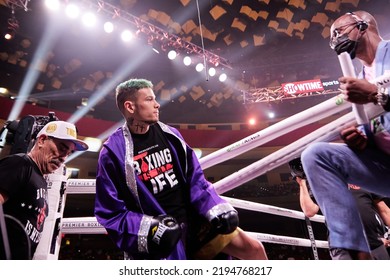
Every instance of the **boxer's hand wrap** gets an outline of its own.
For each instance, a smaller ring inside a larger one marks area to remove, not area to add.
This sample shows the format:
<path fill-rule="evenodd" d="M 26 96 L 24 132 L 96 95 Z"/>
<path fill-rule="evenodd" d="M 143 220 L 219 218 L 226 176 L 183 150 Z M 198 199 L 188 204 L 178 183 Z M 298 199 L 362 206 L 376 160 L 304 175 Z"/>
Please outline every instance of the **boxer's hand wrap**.
<path fill-rule="evenodd" d="M 181 237 L 181 229 L 179 225 L 176 220 L 172 217 L 167 215 L 160 215 L 153 218 L 150 227 L 148 235 L 148 251 L 151 257 L 157 259 L 166 258 L 173 250 Z"/>

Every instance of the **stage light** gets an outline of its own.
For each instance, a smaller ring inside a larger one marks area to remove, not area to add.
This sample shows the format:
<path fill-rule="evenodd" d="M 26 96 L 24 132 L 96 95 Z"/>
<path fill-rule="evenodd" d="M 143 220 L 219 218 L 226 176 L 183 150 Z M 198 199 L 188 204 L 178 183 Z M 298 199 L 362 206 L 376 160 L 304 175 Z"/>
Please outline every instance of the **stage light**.
<path fill-rule="evenodd" d="M 114 27 L 113 23 L 108 21 L 109 22 L 105 22 L 103 26 L 105 32 L 108 33 L 112 33 L 114 29 Z"/>
<path fill-rule="evenodd" d="M 11 30 L 12 31 L 8 31 L 4 36 L 4 37 L 6 40 L 10 40 L 15 36 L 15 32 Z"/>
<path fill-rule="evenodd" d="M 4 36 L 4 37 L 6 40 L 10 40 L 14 38 L 16 34 L 16 32 L 19 28 L 19 23 L 15 16 L 14 11 L 12 11 L 12 15 L 7 21 L 7 32 Z"/>
<path fill-rule="evenodd" d="M 82 21 L 85 26 L 90 27 L 94 26 L 96 22 L 96 16 L 90 12 L 89 12 L 85 14 L 84 14 L 82 18 Z"/>
<path fill-rule="evenodd" d="M 273 112 L 269 112 L 268 115 L 269 118 L 274 118 L 275 117 L 275 113 Z"/>
<path fill-rule="evenodd" d="M 80 12 L 79 8 L 75 5 L 74 4 L 70 4 L 66 6 L 65 12 L 66 14 L 69 18 L 74 19 L 78 17 Z"/>
<path fill-rule="evenodd" d="M 102 145 L 102 141 L 100 139 L 91 137 L 85 137 L 83 140 L 87 143 L 89 148 L 88 151 L 91 152 L 98 152 L 100 149 Z"/>
<path fill-rule="evenodd" d="M 82 98 L 81 101 L 81 105 L 83 106 L 87 106 L 88 104 L 88 98 Z"/>
<path fill-rule="evenodd" d="M 3 87 L 0 87 L 0 94 L 5 95 L 9 93 L 7 92 L 9 92 L 7 88 Z"/>
<path fill-rule="evenodd" d="M 227 77 L 228 76 L 224 73 L 222 73 L 219 77 L 219 81 L 222 82 L 226 81 Z"/>
<path fill-rule="evenodd" d="M 183 60 L 184 65 L 189 66 L 191 63 L 191 58 L 189 56 L 185 56 Z"/>
<path fill-rule="evenodd" d="M 121 37 L 124 42 L 129 42 L 133 37 L 133 33 L 132 35 L 131 31 L 127 30 L 124 30 L 121 35 Z"/>
<path fill-rule="evenodd" d="M 255 118 L 251 118 L 248 120 L 248 124 L 252 126 L 256 124 L 256 119 Z"/>
<path fill-rule="evenodd" d="M 203 63 L 198 63 L 195 68 L 197 72 L 201 72 L 204 68 L 204 67 Z"/>
<path fill-rule="evenodd" d="M 175 59 L 177 56 L 177 52 L 174 50 L 172 50 L 168 52 L 168 58 L 171 60 Z"/>
<path fill-rule="evenodd" d="M 56 0 L 45 0 L 45 6 L 50 10 L 56 11 L 59 10 L 60 6 L 60 1 Z"/>
<path fill-rule="evenodd" d="M 209 75 L 213 77 L 213 75 L 214 77 L 216 73 L 216 69 L 212 67 L 210 69 L 209 67 L 208 73 L 209 71 Z"/>
<path fill-rule="evenodd" d="M 156 38 L 162 42 L 161 50 L 165 52 L 167 48 L 172 48 L 179 53 L 188 53 L 194 56 L 201 56 L 209 63 L 214 67 L 218 67 L 222 65 L 231 68 L 230 63 L 223 58 L 211 52 L 203 50 L 205 49 L 190 42 L 186 42 L 186 40 L 171 33 L 167 33 L 162 29 L 148 22 L 141 18 L 138 18 L 119 8 L 105 1 L 96 1 L 88 0 L 82 1 L 66 0 L 62 1 L 58 0 L 44 0 L 47 6 L 54 9 L 60 3 L 60 9 L 62 9 L 62 3 L 66 3 L 64 9 L 68 18 L 77 18 L 83 10 L 85 8 L 89 9 L 93 8 L 97 8 L 97 12 L 104 13 L 112 19 L 120 19 L 132 25 L 135 25 L 135 28 L 139 29 L 149 37 L 152 36 Z M 111 30 L 110 26 L 107 30 Z M 113 31 L 105 31 L 109 33 Z"/>

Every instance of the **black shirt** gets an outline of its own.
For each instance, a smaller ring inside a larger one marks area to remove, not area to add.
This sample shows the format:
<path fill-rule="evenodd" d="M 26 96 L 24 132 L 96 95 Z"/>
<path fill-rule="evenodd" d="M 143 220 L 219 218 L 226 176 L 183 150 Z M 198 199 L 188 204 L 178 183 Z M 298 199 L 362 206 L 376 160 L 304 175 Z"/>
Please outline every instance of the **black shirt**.
<path fill-rule="evenodd" d="M 359 211 L 366 234 L 371 251 L 384 244 L 383 243 L 380 238 L 384 236 L 385 230 L 384 223 L 377 211 L 375 207 L 375 201 L 379 201 L 383 199 L 383 198 L 377 195 L 370 193 L 364 191 L 360 189 L 350 189 L 356 200 Z"/>
<path fill-rule="evenodd" d="M 184 179 L 178 169 L 179 164 L 171 150 L 168 142 L 165 137 L 164 133 L 158 125 L 151 125 L 146 134 L 132 134 L 134 145 L 134 167 L 138 176 L 144 183 L 166 213 L 174 217 L 180 222 L 185 222 L 187 219 L 187 207 L 189 204 L 189 191 Z"/>
<path fill-rule="evenodd" d="M 3 205 L 6 220 L 8 236 L 11 250 L 11 259 L 25 259 L 32 258 L 41 237 L 45 220 L 48 214 L 47 191 L 47 183 L 36 164 L 30 157 L 25 154 L 16 154 L 4 158 L 0 160 L 0 190 L 8 196 L 8 200 Z M 0 258 L 4 260 L 5 256 L 2 239 L 0 238 Z"/>

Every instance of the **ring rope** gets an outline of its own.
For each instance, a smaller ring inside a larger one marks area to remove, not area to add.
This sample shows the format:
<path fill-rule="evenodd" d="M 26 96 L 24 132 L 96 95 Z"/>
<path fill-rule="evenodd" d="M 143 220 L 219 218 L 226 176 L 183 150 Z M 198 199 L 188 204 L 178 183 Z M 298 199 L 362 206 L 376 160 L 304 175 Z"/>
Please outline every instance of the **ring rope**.
<path fill-rule="evenodd" d="M 99 224 L 95 217 L 74 217 L 70 218 L 62 218 L 61 223 L 61 233 L 66 234 L 105 234 L 107 233 L 103 226 Z M 235 207 L 248 210 L 260 212 L 282 216 L 297 219 L 304 220 L 305 216 L 302 212 L 274 206 L 221 196 Z M 262 242 L 310 247 L 312 246 L 311 240 L 307 239 L 276 235 L 262 233 L 248 232 L 249 235 Z M 66 194 L 95 194 L 96 179 L 68 179 L 67 181 Z M 317 248 L 328 248 L 328 244 L 327 241 L 323 241 L 315 240 Z M 309 219 L 316 222 L 324 223 L 324 217 L 320 215 L 316 215 Z"/>
<path fill-rule="evenodd" d="M 335 139 L 339 134 L 340 129 L 344 127 L 356 124 L 354 113 L 351 112 L 325 125 L 311 133 L 288 145 L 280 149 L 256 162 L 251 164 L 236 172 L 214 183 L 215 188 L 219 194 L 223 193 L 241 185 L 257 177 L 262 175 L 268 171 L 287 163 L 287 162 L 296 157 L 311 143 L 321 141 L 325 141 L 327 142 Z M 367 115 L 372 118 L 384 111 L 382 107 L 369 104 L 371 105 L 366 108 Z"/>
<path fill-rule="evenodd" d="M 343 97 L 341 94 L 319 104 L 278 122 L 241 140 L 229 145 L 199 159 L 202 168 L 206 169 L 219 163 L 223 162 L 262 145 L 280 136 L 282 136 L 301 127 L 335 114 L 347 109 L 351 107 L 351 103 L 344 101 Z"/>

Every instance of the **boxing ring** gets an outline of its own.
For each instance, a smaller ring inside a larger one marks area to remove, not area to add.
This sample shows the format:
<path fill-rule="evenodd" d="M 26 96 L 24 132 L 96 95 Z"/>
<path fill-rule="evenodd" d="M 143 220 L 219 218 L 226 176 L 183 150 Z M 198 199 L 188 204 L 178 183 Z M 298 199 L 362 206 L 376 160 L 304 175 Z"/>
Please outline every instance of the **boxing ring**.
<path fill-rule="evenodd" d="M 228 146 L 214 152 L 200 159 L 201 167 L 205 169 L 237 156 L 252 149 L 260 146 L 272 140 L 307 124 L 312 123 L 337 113 L 349 112 L 296 141 L 226 177 L 214 184 L 217 193 L 222 194 L 239 186 L 275 168 L 287 163 L 292 159 L 298 157 L 308 144 L 319 141 L 332 141 L 337 139 L 341 128 L 356 124 L 356 115 L 351 111 L 352 104 L 346 101 L 339 95 L 284 120 Z M 50 211 L 44 228 L 49 227 L 44 233 L 33 259 L 58 259 L 62 234 L 106 234 L 105 230 L 97 221 L 95 217 L 82 217 L 66 218 L 62 217 L 67 196 L 75 194 L 95 194 L 95 179 L 67 179 L 65 170 L 60 171 L 48 176 L 50 209 L 55 209 Z M 318 214 L 309 219 L 302 213 L 303 212 L 222 196 L 236 208 L 286 217 L 291 219 L 306 220 L 310 238 L 309 239 L 247 231 L 249 235 L 261 242 L 296 246 L 311 247 L 317 260 L 316 248 L 328 248 L 328 242 L 324 240 L 315 240 L 309 221 L 324 223 L 324 217 Z M 382 107 L 368 104 L 364 108 L 369 118 L 373 118 L 383 112 Z"/>

